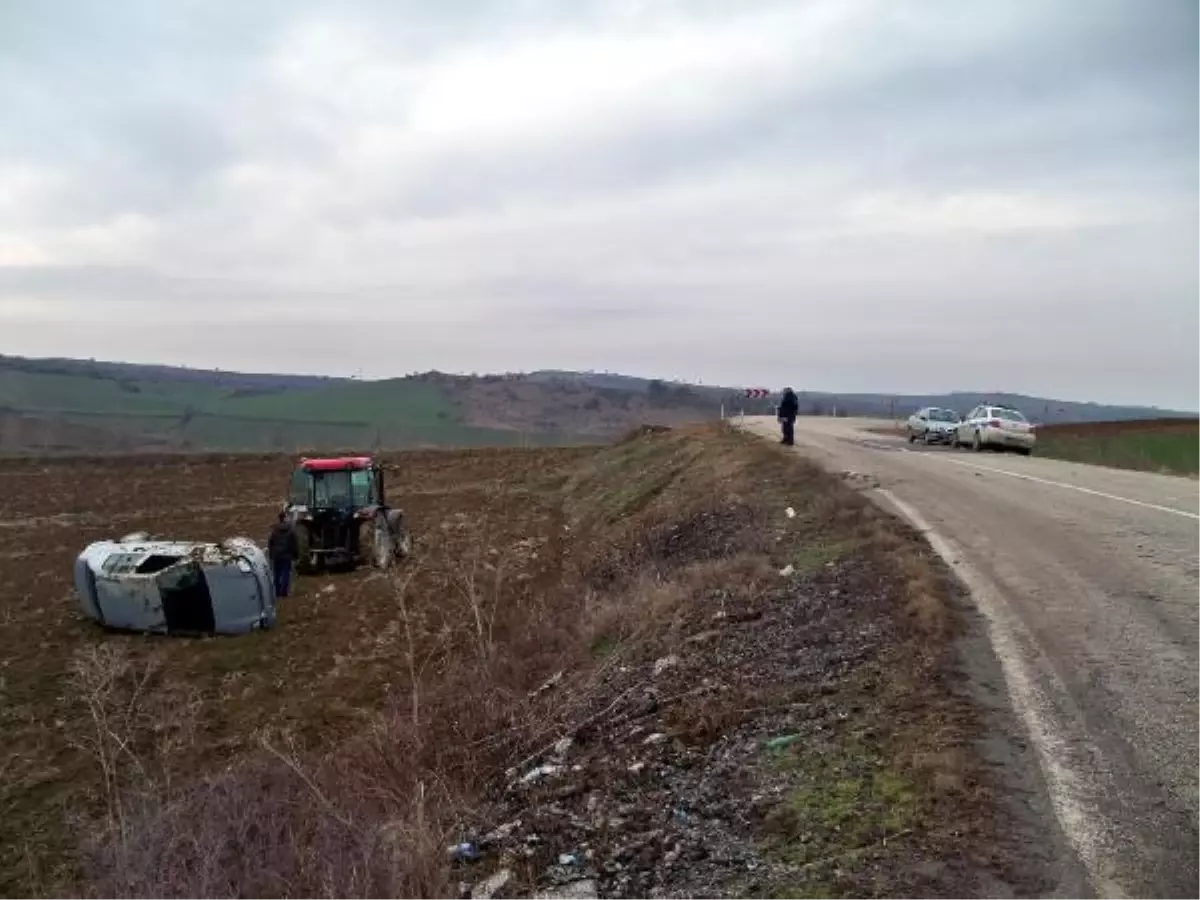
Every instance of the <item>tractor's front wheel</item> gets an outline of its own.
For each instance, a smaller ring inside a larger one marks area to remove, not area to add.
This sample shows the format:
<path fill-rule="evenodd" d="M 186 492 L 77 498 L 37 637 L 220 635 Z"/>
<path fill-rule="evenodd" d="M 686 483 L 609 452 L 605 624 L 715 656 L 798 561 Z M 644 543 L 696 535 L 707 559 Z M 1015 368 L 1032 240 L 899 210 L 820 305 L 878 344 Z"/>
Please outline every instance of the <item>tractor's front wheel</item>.
<path fill-rule="evenodd" d="M 311 574 L 315 572 L 311 554 L 311 535 L 307 526 L 298 522 L 294 527 L 297 544 L 297 550 L 296 569 L 299 574 Z"/>

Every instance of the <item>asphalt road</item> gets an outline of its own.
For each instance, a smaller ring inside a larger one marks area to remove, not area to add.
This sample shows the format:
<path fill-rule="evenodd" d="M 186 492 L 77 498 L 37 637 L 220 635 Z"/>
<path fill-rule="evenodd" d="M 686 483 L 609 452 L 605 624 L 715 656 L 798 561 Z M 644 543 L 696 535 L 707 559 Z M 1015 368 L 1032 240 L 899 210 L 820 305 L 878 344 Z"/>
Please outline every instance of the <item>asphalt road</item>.
<path fill-rule="evenodd" d="M 797 448 L 834 471 L 855 473 L 853 480 L 921 528 L 967 584 L 986 621 L 1012 706 L 1035 751 L 1056 820 L 1099 896 L 1197 896 L 1198 890 L 1198 596 L 1200 589 L 1200 497 L 1196 481 L 1032 457 L 910 445 L 898 436 L 873 431 L 893 427 L 879 421 L 802 418 L 796 423 Z M 744 427 L 778 440 L 778 426 L 772 418 L 746 417 Z"/>

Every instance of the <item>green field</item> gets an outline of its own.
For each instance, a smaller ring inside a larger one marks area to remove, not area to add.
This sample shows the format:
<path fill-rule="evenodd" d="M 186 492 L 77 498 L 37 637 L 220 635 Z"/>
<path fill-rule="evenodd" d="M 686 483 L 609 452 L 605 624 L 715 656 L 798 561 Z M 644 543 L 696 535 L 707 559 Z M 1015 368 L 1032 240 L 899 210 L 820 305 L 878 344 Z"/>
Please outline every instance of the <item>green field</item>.
<path fill-rule="evenodd" d="M 570 436 L 551 433 L 532 434 L 466 425 L 454 401 L 438 385 L 401 379 L 370 382 L 332 382 L 328 386 L 251 391 L 224 387 L 215 383 L 130 379 L 0 368 L 0 412 L 27 416 L 50 417 L 69 423 L 97 427 L 121 434 L 157 436 L 183 448 L 230 450 L 306 450 L 382 447 L 543 445 L 580 442 Z"/>
<path fill-rule="evenodd" d="M 1166 420 L 1160 420 L 1049 426 L 1038 429 L 1037 455 L 1104 466 L 1156 472 L 1175 475 L 1196 476 L 1200 465 L 1200 425 L 1194 420 Z"/>

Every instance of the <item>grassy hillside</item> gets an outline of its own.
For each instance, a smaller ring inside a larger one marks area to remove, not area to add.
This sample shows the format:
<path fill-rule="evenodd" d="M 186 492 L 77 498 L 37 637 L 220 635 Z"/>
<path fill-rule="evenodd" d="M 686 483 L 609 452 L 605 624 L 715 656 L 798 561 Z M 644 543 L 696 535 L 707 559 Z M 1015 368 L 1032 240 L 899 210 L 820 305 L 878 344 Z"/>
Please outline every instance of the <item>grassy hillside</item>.
<path fill-rule="evenodd" d="M 723 407 L 727 412 L 769 413 L 775 398 L 748 400 L 739 389 L 684 384 L 617 374 L 544 371 L 513 375 L 458 376 L 433 372 L 382 381 L 246 373 L 76 360 L 0 357 L 0 453 L 140 449 L 284 451 L 374 447 L 538 445 L 605 441 L 641 424 L 675 425 L 716 419 Z M 1075 403 L 999 393 L 914 396 L 800 392 L 803 414 L 902 416 L 925 404 L 965 410 L 984 399 L 1015 406 L 1039 423 L 1159 417 L 1158 410 Z"/>
<path fill-rule="evenodd" d="M 444 385 L 407 379 L 372 382 L 332 381 L 318 387 L 250 388 L 214 382 L 139 380 L 83 371 L 73 374 L 2 366 L 0 370 L 0 414 L 23 425 L 0 429 L 0 450 L 69 448 L 83 434 L 104 435 L 96 449 L 174 446 L 178 449 L 277 450 L 371 447 L 529 445 L 579 442 L 579 438 L 550 427 L 531 434 L 519 428 L 487 427 L 465 421 L 462 410 Z M 76 449 L 91 449 L 97 442 L 89 440 Z"/>
<path fill-rule="evenodd" d="M 471 378 L 434 373 L 381 381 L 327 380 L 300 385 L 270 382 L 270 377 L 209 372 L 210 382 L 196 380 L 191 369 L 187 378 L 163 377 L 152 367 L 130 367 L 128 376 L 114 365 L 0 358 L 0 452 L 107 449 L 317 450 L 375 447 L 457 446 L 461 447 L 572 444 L 608 439 L 644 422 L 675 423 L 716 418 L 718 406 L 684 386 L 648 392 L 591 387 L 567 380 L 541 383 L 490 376 Z"/>

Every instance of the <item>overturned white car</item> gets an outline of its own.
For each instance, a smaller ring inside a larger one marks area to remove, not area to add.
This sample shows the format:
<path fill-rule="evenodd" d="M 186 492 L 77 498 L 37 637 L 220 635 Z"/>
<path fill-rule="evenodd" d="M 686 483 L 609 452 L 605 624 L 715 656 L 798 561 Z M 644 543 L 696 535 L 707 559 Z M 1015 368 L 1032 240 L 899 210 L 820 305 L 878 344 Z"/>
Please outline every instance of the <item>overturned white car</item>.
<path fill-rule="evenodd" d="M 157 541 L 140 532 L 115 541 L 100 541 L 87 546 L 76 559 L 74 577 L 79 602 L 85 614 L 108 628 L 146 632 L 197 634 L 239 634 L 272 627 L 276 620 L 276 599 L 269 567 L 264 552 L 248 538 L 235 538 L 219 543 Z"/>

